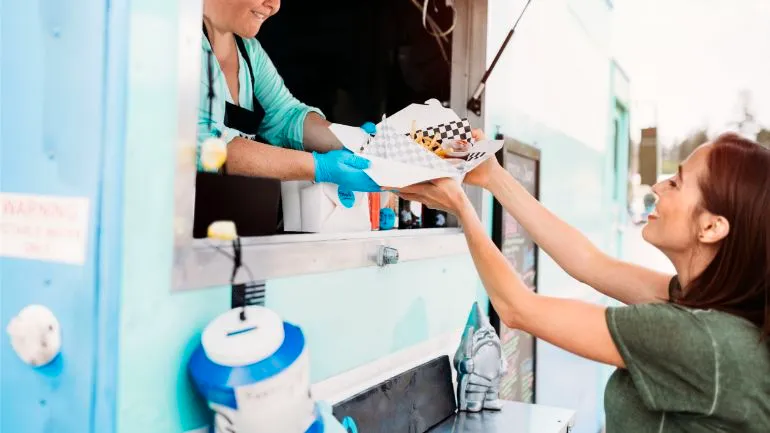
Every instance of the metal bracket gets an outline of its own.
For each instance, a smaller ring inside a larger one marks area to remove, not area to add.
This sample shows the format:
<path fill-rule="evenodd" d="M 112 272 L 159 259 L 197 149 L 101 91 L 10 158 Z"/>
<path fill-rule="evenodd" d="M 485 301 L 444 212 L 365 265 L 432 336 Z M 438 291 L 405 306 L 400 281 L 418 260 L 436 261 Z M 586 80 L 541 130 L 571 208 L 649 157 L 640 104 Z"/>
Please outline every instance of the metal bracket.
<path fill-rule="evenodd" d="M 397 249 L 383 245 L 378 246 L 377 261 L 377 265 L 381 267 L 398 263 L 399 259 L 399 253 Z"/>

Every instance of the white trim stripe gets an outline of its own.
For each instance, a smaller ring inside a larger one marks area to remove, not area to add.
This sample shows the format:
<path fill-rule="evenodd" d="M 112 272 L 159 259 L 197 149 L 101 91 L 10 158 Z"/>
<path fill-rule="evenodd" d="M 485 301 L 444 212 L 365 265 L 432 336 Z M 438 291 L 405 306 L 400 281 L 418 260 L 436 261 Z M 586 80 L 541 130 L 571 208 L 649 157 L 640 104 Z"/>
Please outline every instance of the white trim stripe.
<path fill-rule="evenodd" d="M 325 401 L 330 404 L 335 404 L 388 379 L 403 372 L 443 355 L 449 355 L 451 360 L 459 344 L 463 328 L 443 334 L 386 356 L 343 373 L 313 384 L 311 390 L 313 398 L 318 401 Z"/>

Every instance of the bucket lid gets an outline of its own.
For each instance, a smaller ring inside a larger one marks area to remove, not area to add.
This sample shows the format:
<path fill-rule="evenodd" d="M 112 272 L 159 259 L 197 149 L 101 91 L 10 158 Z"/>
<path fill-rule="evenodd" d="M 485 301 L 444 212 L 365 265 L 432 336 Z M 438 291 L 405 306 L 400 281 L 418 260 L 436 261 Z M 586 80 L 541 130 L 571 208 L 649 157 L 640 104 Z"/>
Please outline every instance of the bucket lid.
<path fill-rule="evenodd" d="M 204 330 L 201 343 L 208 359 L 220 365 L 234 367 L 243 366 L 256 363 L 267 358 L 278 350 L 285 338 L 283 321 L 276 313 L 267 308 L 260 306 L 249 306 L 244 309 L 240 308 L 229 310 L 212 321 Z M 242 312 L 245 320 L 241 320 Z"/>

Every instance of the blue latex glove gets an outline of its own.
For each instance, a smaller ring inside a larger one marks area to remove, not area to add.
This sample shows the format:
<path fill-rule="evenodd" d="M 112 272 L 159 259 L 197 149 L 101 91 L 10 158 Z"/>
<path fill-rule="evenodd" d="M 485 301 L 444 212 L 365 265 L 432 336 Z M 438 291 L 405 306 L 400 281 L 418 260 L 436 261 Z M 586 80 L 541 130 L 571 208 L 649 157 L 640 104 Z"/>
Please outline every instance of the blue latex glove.
<path fill-rule="evenodd" d="M 376 134 L 376 125 L 372 122 L 365 122 L 361 127 L 367 134 L 372 135 L 372 136 Z"/>
<path fill-rule="evenodd" d="M 324 402 L 319 402 L 318 404 L 324 425 L 324 433 L 358 433 L 355 427 L 351 428 L 355 431 L 351 432 L 351 429 L 345 428 L 334 416 L 332 412 L 332 407 Z"/>
<path fill-rule="evenodd" d="M 370 165 L 370 161 L 354 154 L 348 150 L 335 150 L 324 154 L 314 152 L 313 156 L 315 164 L 315 183 L 327 182 L 336 184 L 350 191 L 369 192 L 378 192 L 382 189 L 362 170 L 368 169 Z"/>

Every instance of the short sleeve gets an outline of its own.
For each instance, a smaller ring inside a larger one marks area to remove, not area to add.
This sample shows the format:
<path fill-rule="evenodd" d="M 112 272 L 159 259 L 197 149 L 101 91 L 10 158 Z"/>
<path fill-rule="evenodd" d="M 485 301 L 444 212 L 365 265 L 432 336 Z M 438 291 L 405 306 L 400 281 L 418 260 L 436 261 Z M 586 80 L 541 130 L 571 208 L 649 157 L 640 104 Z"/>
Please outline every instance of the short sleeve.
<path fill-rule="evenodd" d="M 715 410 L 718 387 L 718 348 L 707 325 L 695 311 L 671 304 L 640 304 L 629 306 L 608 308 L 606 314 L 609 330 L 636 387 L 644 403 L 650 410 L 684 412 L 696 414 L 710 414 Z"/>
<path fill-rule="evenodd" d="M 267 54 L 256 39 L 248 39 L 247 43 L 249 54 L 253 63 L 255 79 L 254 94 L 265 110 L 265 118 L 260 126 L 259 133 L 272 144 L 299 150 L 303 150 L 304 120 L 309 113 L 314 112 L 323 117 L 323 113 L 318 109 L 302 103 L 293 96 L 289 90 Z"/>

